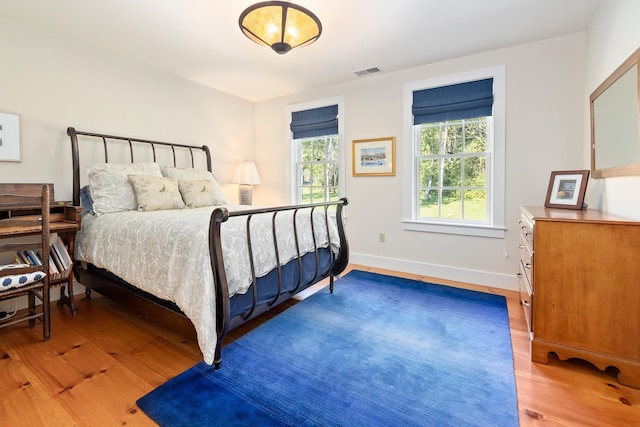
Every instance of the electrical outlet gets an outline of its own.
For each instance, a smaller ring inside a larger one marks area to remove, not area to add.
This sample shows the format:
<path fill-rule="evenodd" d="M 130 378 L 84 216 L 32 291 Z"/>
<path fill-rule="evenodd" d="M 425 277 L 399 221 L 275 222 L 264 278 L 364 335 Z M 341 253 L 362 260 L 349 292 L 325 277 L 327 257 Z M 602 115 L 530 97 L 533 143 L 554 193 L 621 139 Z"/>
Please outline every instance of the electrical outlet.
<path fill-rule="evenodd" d="M 385 233 L 379 233 L 379 242 L 385 242 Z"/>

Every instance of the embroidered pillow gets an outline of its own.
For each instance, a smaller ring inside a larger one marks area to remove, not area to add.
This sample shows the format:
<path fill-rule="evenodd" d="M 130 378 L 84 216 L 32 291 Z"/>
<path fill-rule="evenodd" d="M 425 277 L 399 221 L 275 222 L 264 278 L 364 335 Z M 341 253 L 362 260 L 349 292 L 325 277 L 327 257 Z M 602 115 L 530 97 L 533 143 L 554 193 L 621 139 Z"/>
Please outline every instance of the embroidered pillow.
<path fill-rule="evenodd" d="M 200 180 L 205 179 L 211 181 L 213 184 L 214 199 L 220 202 L 214 204 L 226 204 L 227 202 L 225 197 L 220 188 L 219 184 L 212 173 L 206 170 L 202 170 L 190 168 L 179 168 L 167 166 L 163 166 L 161 170 L 163 176 L 172 177 L 181 180 Z"/>
<path fill-rule="evenodd" d="M 94 165 L 88 168 L 88 173 L 91 192 L 91 197 L 93 200 L 93 209 L 96 215 L 131 210 L 136 210 L 137 206 L 136 199 L 132 186 L 128 178 L 131 175 L 142 175 L 163 177 L 158 163 L 103 163 Z"/>
<path fill-rule="evenodd" d="M 180 194 L 177 180 L 173 178 L 141 175 L 129 175 L 129 179 L 133 187 L 137 204 L 137 211 L 149 211 L 173 209 L 181 209 L 185 207 L 184 203 Z"/>
<path fill-rule="evenodd" d="M 180 180 L 178 184 L 180 193 L 185 204 L 188 208 L 195 208 L 209 206 L 216 206 L 225 204 L 225 200 L 218 198 L 216 189 L 214 183 L 207 179 L 202 179 L 200 180 Z"/>

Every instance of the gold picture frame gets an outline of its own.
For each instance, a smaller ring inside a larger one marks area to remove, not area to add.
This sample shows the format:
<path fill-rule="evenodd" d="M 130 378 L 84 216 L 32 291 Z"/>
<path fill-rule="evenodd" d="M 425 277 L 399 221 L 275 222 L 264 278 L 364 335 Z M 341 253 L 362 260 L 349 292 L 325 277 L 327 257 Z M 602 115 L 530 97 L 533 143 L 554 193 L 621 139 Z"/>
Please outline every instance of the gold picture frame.
<path fill-rule="evenodd" d="M 384 137 L 380 138 L 353 140 L 352 149 L 352 176 L 395 176 L 395 137 Z"/>

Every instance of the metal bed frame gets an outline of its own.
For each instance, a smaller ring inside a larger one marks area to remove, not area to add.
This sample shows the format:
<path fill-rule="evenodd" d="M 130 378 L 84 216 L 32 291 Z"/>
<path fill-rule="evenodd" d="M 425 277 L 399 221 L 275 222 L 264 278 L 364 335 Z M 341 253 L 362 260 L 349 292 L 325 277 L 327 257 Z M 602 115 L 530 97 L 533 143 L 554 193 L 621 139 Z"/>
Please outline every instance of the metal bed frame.
<path fill-rule="evenodd" d="M 215 286 L 217 343 L 214 362 L 216 368 L 220 368 L 221 358 L 222 340 L 229 331 L 245 323 L 288 299 L 300 291 L 328 277 L 330 292 L 334 290 L 334 278 L 344 271 L 348 263 L 349 251 L 343 220 L 343 209 L 348 203 L 346 198 L 333 202 L 282 206 L 230 212 L 224 207 L 218 207 L 213 210 L 209 225 L 209 253 Z M 241 313 L 232 313 L 226 273 L 224 266 L 220 236 L 222 224 L 230 217 L 245 217 L 252 278 L 252 284 L 249 290 L 253 295 L 253 302 L 250 309 Z M 173 166 L 178 167 L 176 152 L 186 152 L 191 163 L 190 167 L 195 168 L 195 157 L 199 155 L 204 157 L 208 171 L 212 172 L 211 155 L 208 146 L 197 146 L 155 141 L 90 132 L 78 131 L 69 126 L 67 133 L 71 140 L 73 168 L 73 204 L 79 207 L 81 186 L 80 167 L 79 140 L 102 143 L 104 153 L 102 161 L 109 163 L 109 147 L 114 143 L 128 145 L 129 161 L 134 164 L 134 147 L 145 147 L 150 150 L 154 163 L 157 159 L 156 147 L 170 148 L 173 159 Z M 311 231 L 314 235 L 314 252 L 304 255 L 315 257 L 315 271 L 311 280 L 307 283 L 302 283 L 302 258 L 298 244 L 298 231 L 295 218 L 298 212 L 303 209 L 315 210 L 322 209 L 328 227 L 331 207 L 335 207 L 335 216 L 339 234 L 340 250 L 335 256 L 329 248 L 330 264 L 327 271 L 320 271 L 320 249 L 316 244 L 313 222 L 311 220 Z M 258 214 L 271 214 L 275 257 L 277 261 L 277 290 L 273 298 L 267 303 L 257 304 L 260 281 L 256 276 L 253 262 L 250 227 L 252 217 Z M 108 297 L 110 287 L 116 287 L 183 316 L 185 316 L 174 303 L 159 298 L 135 287 L 112 275 L 99 273 L 97 268 L 74 261 L 74 272 L 80 283 L 87 288 L 88 299 L 93 289 Z M 282 292 L 283 268 L 280 264 L 278 249 L 278 238 L 275 228 L 276 215 L 285 211 L 293 211 L 293 227 L 298 257 L 289 263 L 297 263 L 298 279 L 293 291 Z"/>

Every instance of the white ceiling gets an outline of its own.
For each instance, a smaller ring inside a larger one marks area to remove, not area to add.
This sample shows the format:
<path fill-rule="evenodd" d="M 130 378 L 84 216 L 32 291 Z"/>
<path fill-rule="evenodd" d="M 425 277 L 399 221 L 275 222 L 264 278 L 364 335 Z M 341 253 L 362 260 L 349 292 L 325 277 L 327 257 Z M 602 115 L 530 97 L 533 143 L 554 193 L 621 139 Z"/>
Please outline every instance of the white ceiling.
<path fill-rule="evenodd" d="M 585 30 L 588 23 L 601 0 L 295 0 L 296 3 L 313 11 L 323 23 L 323 34 L 314 44 L 294 50 L 283 56 L 250 41 L 239 31 L 238 18 L 242 11 L 256 0 L 0 0 L 0 15 L 148 65 L 225 92 L 253 101 L 257 101 L 357 79 L 355 71 L 375 67 L 390 72 L 462 56 Z"/>

